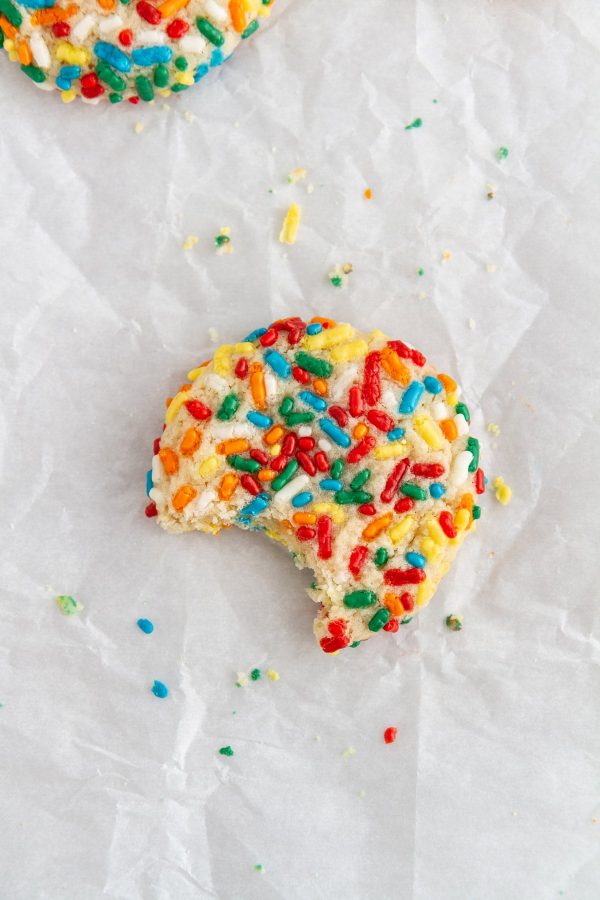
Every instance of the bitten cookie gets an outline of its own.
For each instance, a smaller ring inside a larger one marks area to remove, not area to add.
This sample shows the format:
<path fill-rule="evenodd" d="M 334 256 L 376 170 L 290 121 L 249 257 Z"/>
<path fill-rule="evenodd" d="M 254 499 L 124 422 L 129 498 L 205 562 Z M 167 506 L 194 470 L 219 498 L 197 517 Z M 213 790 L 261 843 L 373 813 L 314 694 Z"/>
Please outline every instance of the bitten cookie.
<path fill-rule="evenodd" d="M 79 96 L 91 102 L 107 99 L 113 104 L 128 98 L 131 102 L 151 101 L 157 91 L 164 95 L 187 89 L 230 56 L 239 43 L 258 30 L 260 16 L 268 15 L 274 0 L 165 0 L 158 4 L 143 0 L 64 0 L 0 0 L 0 41 L 12 61 L 20 62 L 21 70 L 42 89 L 59 89 L 65 103 Z"/>
<path fill-rule="evenodd" d="M 298 568 L 309 566 L 316 575 L 309 594 L 320 605 L 313 628 L 323 651 L 333 652 L 371 637 L 380 630 L 393 632 L 429 601 L 465 537 L 481 514 L 476 498 L 485 488 L 477 438 L 470 436 L 470 414 L 452 377 L 438 372 L 419 351 L 376 330 L 368 334 L 321 317 L 307 324 L 296 316 L 256 330 L 239 343 L 219 347 L 211 360 L 189 373 L 189 380 L 168 403 L 164 433 L 155 442 L 155 454 L 149 476 L 149 516 L 157 515 L 162 527 L 176 532 L 196 529 L 217 534 L 225 525 L 263 531 L 289 549 Z"/>

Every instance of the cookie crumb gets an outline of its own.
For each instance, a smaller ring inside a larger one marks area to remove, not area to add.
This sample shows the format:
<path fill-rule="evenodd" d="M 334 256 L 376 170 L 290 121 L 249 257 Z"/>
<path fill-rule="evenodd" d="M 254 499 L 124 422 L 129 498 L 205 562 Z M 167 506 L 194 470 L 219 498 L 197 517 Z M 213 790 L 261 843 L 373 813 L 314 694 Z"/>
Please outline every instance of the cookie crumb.
<path fill-rule="evenodd" d="M 192 113 L 189 111 L 184 111 L 183 116 L 186 121 L 187 122 L 191 124 L 197 121 L 197 117 Z"/>
<path fill-rule="evenodd" d="M 142 133 L 144 129 L 144 123 L 137 121 L 133 127 L 134 132 L 138 135 Z"/>
<path fill-rule="evenodd" d="M 291 184 L 295 184 L 299 181 L 303 179 L 307 176 L 307 169 L 298 167 L 294 169 L 288 174 L 287 178 L 287 182 Z"/>
<path fill-rule="evenodd" d="M 451 251 L 446 249 L 442 252 L 441 256 L 442 262 L 446 262 L 451 260 L 453 255 Z"/>
<path fill-rule="evenodd" d="M 224 756 L 231 757 L 234 755 L 234 751 L 230 745 L 226 745 L 226 746 L 220 748 L 218 752 L 219 752 L 219 754 Z"/>
<path fill-rule="evenodd" d="M 495 436 L 499 436 L 501 434 L 501 430 L 499 426 L 497 424 L 493 423 L 488 423 L 487 427 L 487 431 L 495 435 Z"/>
<path fill-rule="evenodd" d="M 366 791 L 365 789 L 361 789 L 358 793 L 358 795 L 360 798 L 364 798 L 366 795 Z"/>
<path fill-rule="evenodd" d="M 242 672 L 237 672 L 237 679 L 235 683 L 236 687 L 244 687 L 249 684 L 249 680 L 246 674 Z"/>
<path fill-rule="evenodd" d="M 267 674 L 268 678 L 272 681 L 276 681 L 280 680 L 280 675 L 276 670 L 272 669 L 268 669 Z"/>
<path fill-rule="evenodd" d="M 503 505 L 510 503 L 512 496 L 512 489 L 507 485 L 502 477 L 499 476 L 494 479 L 493 483 L 496 499 Z"/>
<path fill-rule="evenodd" d="M 312 194 L 314 191 L 314 185 L 311 183 L 310 182 L 307 186 L 307 192 L 308 194 Z"/>
<path fill-rule="evenodd" d="M 182 245 L 182 250 L 191 250 L 198 242 L 200 238 L 196 235 L 188 235 L 185 239 Z"/>
<path fill-rule="evenodd" d="M 348 277 L 352 272 L 354 268 L 350 262 L 343 264 L 336 264 L 333 270 L 328 273 L 328 278 L 333 287 L 344 287 L 347 285 Z"/>
<path fill-rule="evenodd" d="M 446 617 L 445 623 L 449 630 L 454 631 L 459 631 L 462 629 L 462 625 L 463 621 L 462 616 L 455 614 L 451 614 Z"/>
<path fill-rule="evenodd" d="M 488 263 L 486 266 L 486 271 L 489 273 L 495 273 L 497 270 L 497 265 L 493 263 Z"/>
<path fill-rule="evenodd" d="M 468 326 L 470 330 L 475 330 L 476 326 L 476 322 L 474 318 L 469 318 L 468 321 Z"/>
<path fill-rule="evenodd" d="M 315 742 L 320 743 L 321 741 L 321 736 L 317 734 L 314 738 Z"/>
<path fill-rule="evenodd" d="M 219 334 L 216 328 L 212 326 L 208 328 L 208 335 L 210 342 L 214 344 L 218 343 L 219 339 Z"/>
<path fill-rule="evenodd" d="M 68 616 L 72 616 L 80 612 L 83 608 L 82 604 L 70 595 L 60 595 L 55 598 L 58 606 L 64 615 Z"/>
<path fill-rule="evenodd" d="M 300 222 L 301 214 L 301 210 L 298 204 L 293 203 L 288 209 L 279 236 L 279 242 L 291 245 L 295 243 Z"/>
<path fill-rule="evenodd" d="M 344 757 L 348 757 L 352 756 L 356 754 L 356 751 L 354 747 L 350 746 L 349 747 L 345 749 L 342 753 L 343 758 Z"/>

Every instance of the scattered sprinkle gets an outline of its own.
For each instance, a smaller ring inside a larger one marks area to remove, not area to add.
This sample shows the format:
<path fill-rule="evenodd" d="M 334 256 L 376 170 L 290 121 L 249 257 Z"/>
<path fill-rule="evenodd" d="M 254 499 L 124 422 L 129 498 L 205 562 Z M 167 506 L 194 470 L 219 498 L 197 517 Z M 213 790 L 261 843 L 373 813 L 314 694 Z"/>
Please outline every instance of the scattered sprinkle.
<path fill-rule="evenodd" d="M 263 865 L 261 864 L 255 864 L 254 866 L 254 870 L 258 873 L 263 874 L 265 870 Z"/>
<path fill-rule="evenodd" d="M 506 505 L 511 501 L 512 495 L 512 489 L 506 484 L 500 475 L 493 480 L 493 486 L 496 498 L 502 505 Z"/>
<path fill-rule="evenodd" d="M 476 322 L 474 318 L 469 318 L 468 321 L 468 326 L 470 330 L 475 330 L 476 326 Z"/>
<path fill-rule="evenodd" d="M 230 745 L 226 745 L 226 746 L 220 748 L 218 752 L 219 752 L 219 754 L 224 756 L 231 757 L 234 755 L 234 751 Z"/>
<path fill-rule="evenodd" d="M 138 619 L 136 624 L 141 631 L 146 634 L 151 634 L 154 630 L 154 624 L 150 620 L 143 618 Z"/>
<path fill-rule="evenodd" d="M 501 430 L 499 426 L 497 424 L 493 423 L 488 423 L 487 427 L 487 431 L 495 435 L 495 436 L 499 436 L 501 434 Z"/>
<path fill-rule="evenodd" d="M 445 623 L 448 628 L 452 631 L 460 631 L 462 628 L 462 616 L 453 614 L 451 614 L 446 617 Z"/>
<path fill-rule="evenodd" d="M 250 672 L 250 677 L 252 681 L 256 681 L 260 679 L 261 677 L 261 670 L 257 668 L 255 668 Z"/>
<path fill-rule="evenodd" d="M 371 188 L 366 188 L 363 193 L 364 198 L 367 200 L 371 200 L 373 196 L 373 193 Z"/>
<path fill-rule="evenodd" d="M 342 752 L 342 756 L 347 757 L 349 757 L 355 755 L 356 751 L 354 747 L 350 746 L 347 748 Z"/>
<path fill-rule="evenodd" d="M 420 277 L 424 276 L 425 272 L 424 268 L 420 267 L 417 270 L 417 275 Z"/>
<path fill-rule="evenodd" d="M 295 184 L 299 181 L 307 176 L 307 170 L 304 168 L 295 168 L 288 174 L 287 179 L 288 183 Z"/>
<path fill-rule="evenodd" d="M 279 241 L 292 246 L 296 241 L 297 232 L 299 227 L 301 215 L 301 210 L 298 204 L 293 203 L 288 209 L 279 236 Z"/>
<path fill-rule="evenodd" d="M 448 261 L 453 258 L 452 257 L 453 253 L 449 250 L 444 250 L 442 253 L 441 258 L 444 262 Z"/>
<path fill-rule="evenodd" d="M 208 336 L 211 343 L 218 343 L 219 339 L 219 333 L 215 327 L 212 326 L 208 328 Z"/>
<path fill-rule="evenodd" d="M 214 242 L 218 255 L 229 254 L 234 253 L 234 248 L 231 242 L 231 228 L 226 226 L 221 228 L 218 234 L 214 238 Z"/>
<path fill-rule="evenodd" d="M 390 744 L 396 741 L 397 733 L 397 728 L 392 726 L 389 727 L 384 730 L 384 740 L 386 744 Z"/>
<path fill-rule="evenodd" d="M 267 671 L 267 675 L 269 679 L 273 681 L 277 681 L 280 679 L 280 675 L 276 670 L 272 669 L 268 669 Z"/>
<path fill-rule="evenodd" d="M 65 616 L 72 616 L 80 612 L 83 608 L 82 604 L 70 595 L 60 595 L 56 597 L 56 603 Z"/>
<path fill-rule="evenodd" d="M 182 245 L 182 250 L 191 250 L 198 242 L 200 238 L 196 235 L 188 235 L 184 241 Z"/>
<path fill-rule="evenodd" d="M 155 680 L 151 689 L 153 694 L 158 698 L 163 699 L 167 697 L 169 693 L 168 687 L 162 682 L 158 680 Z"/>
<path fill-rule="evenodd" d="M 246 687 L 249 683 L 249 679 L 245 672 L 237 672 L 237 679 L 235 683 L 237 687 Z"/>
<path fill-rule="evenodd" d="M 422 127 L 424 121 L 420 118 L 415 118 L 413 122 L 406 126 L 405 125 L 405 130 L 409 130 Z"/>
<path fill-rule="evenodd" d="M 139 122 L 136 122 L 133 128 L 133 129 L 136 134 L 140 134 L 144 131 L 144 127 L 143 123 L 138 121 Z"/>
<path fill-rule="evenodd" d="M 501 146 L 497 151 L 496 156 L 499 161 L 501 161 L 505 159 L 509 156 L 509 151 L 507 147 L 503 146 Z"/>
<path fill-rule="evenodd" d="M 328 277 L 331 284 L 335 287 L 345 287 L 348 280 L 348 276 L 353 272 L 353 265 L 349 262 L 342 265 L 337 263 L 333 270 L 329 272 Z"/>

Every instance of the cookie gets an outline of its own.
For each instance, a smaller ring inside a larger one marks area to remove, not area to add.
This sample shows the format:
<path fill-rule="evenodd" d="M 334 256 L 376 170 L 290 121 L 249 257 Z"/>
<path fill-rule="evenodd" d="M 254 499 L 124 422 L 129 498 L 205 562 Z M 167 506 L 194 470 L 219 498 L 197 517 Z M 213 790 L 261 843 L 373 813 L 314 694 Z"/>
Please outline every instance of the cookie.
<path fill-rule="evenodd" d="M 153 100 L 157 92 L 164 95 L 185 90 L 229 57 L 239 43 L 258 30 L 260 17 L 269 14 L 273 0 L 165 0 L 157 4 L 143 0 L 64 0 L 60 3 L 49 0 L 0 0 L 0 44 L 28 77 L 43 90 L 58 89 L 66 103 L 78 96 L 90 102 L 108 100 L 114 104 L 126 99 L 134 103 Z"/>
<path fill-rule="evenodd" d="M 151 502 L 145 511 L 170 532 L 198 530 L 215 534 L 227 526 L 260 531 L 287 547 L 298 567 L 310 567 L 316 576 L 309 595 L 320 605 L 313 628 L 322 650 L 329 653 L 357 644 L 382 630 L 393 632 L 429 601 L 464 539 L 480 515 L 478 496 L 485 491 L 485 477 L 479 465 L 479 442 L 470 433 L 470 412 L 455 381 L 429 364 L 421 352 L 378 331 L 366 333 L 321 317 L 307 324 L 295 316 L 258 329 L 237 344 L 220 346 L 210 361 L 189 372 L 188 380 L 168 402 L 164 432 L 156 441 L 148 485 Z"/>

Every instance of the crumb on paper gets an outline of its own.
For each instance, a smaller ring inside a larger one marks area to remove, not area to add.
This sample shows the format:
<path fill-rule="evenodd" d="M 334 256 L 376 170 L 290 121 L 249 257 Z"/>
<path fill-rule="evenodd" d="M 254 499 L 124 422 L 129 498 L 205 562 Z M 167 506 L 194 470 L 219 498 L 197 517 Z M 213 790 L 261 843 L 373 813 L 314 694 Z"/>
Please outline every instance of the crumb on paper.
<path fill-rule="evenodd" d="M 219 748 L 219 754 L 224 756 L 231 757 L 234 755 L 234 751 L 230 745 L 226 745 L 226 746 Z"/>
<path fill-rule="evenodd" d="M 300 222 L 301 214 L 301 210 L 298 204 L 293 203 L 288 209 L 279 236 L 279 242 L 291 245 L 295 243 Z"/>
<path fill-rule="evenodd" d="M 197 121 L 197 117 L 192 113 L 188 110 L 186 110 L 183 114 L 184 120 L 190 124 L 191 124 Z"/>
<path fill-rule="evenodd" d="M 501 146 L 497 151 L 496 156 L 499 161 L 505 160 L 509 155 L 509 150 L 506 146 Z"/>
<path fill-rule="evenodd" d="M 494 263 L 488 263 L 486 266 L 486 271 L 489 273 L 495 273 L 497 270 L 497 265 Z"/>
<path fill-rule="evenodd" d="M 314 191 L 314 184 L 310 183 L 309 182 L 306 189 L 308 194 L 312 194 Z"/>
<path fill-rule="evenodd" d="M 259 863 L 258 863 L 254 865 L 254 870 L 258 873 L 263 875 L 265 870 L 263 865 Z"/>
<path fill-rule="evenodd" d="M 371 200 L 373 196 L 373 192 L 371 188 L 367 187 L 363 192 L 363 197 L 367 200 Z"/>
<path fill-rule="evenodd" d="M 321 736 L 317 734 L 314 739 L 317 743 L 321 742 Z"/>
<path fill-rule="evenodd" d="M 460 631 L 462 628 L 463 620 L 461 615 L 455 614 L 451 614 L 446 617 L 445 623 L 448 629 L 452 631 Z"/>
<path fill-rule="evenodd" d="M 216 344 L 219 342 L 219 333 L 217 329 L 213 326 L 208 328 L 208 336 L 211 343 Z"/>
<path fill-rule="evenodd" d="M 449 250 L 447 249 L 442 252 L 441 256 L 442 262 L 446 262 L 452 259 L 453 253 Z"/>
<path fill-rule="evenodd" d="M 352 756 L 356 754 L 356 751 L 354 747 L 350 746 L 343 751 L 342 752 L 342 756 L 344 757 L 348 757 Z"/>
<path fill-rule="evenodd" d="M 491 422 L 487 424 L 487 431 L 495 435 L 495 436 L 499 436 L 501 434 L 501 430 L 499 426 L 495 423 Z"/>
<path fill-rule="evenodd" d="M 267 677 L 272 681 L 276 681 L 280 680 L 280 673 L 275 670 L 271 668 L 270 667 L 267 671 Z"/>
<path fill-rule="evenodd" d="M 246 673 L 242 672 L 237 672 L 237 678 L 235 684 L 238 687 L 246 687 L 249 683 L 249 679 Z"/>
<path fill-rule="evenodd" d="M 493 486 L 496 498 L 501 505 L 507 505 L 510 503 L 512 496 L 512 490 L 505 482 L 501 476 L 497 476 L 493 482 Z"/>
<path fill-rule="evenodd" d="M 485 187 L 486 189 L 486 195 L 488 200 L 491 200 L 495 198 L 496 187 L 490 183 L 486 183 Z"/>
<path fill-rule="evenodd" d="M 307 176 L 307 168 L 297 167 L 290 172 L 287 177 L 287 182 L 291 184 L 295 184 L 299 181 L 303 179 Z"/>
<path fill-rule="evenodd" d="M 364 798 L 366 795 L 366 791 L 365 789 L 361 789 L 358 793 L 358 795 L 360 798 Z"/>
<path fill-rule="evenodd" d="M 411 123 L 406 126 L 405 125 L 405 130 L 417 129 L 423 126 L 423 120 L 420 118 L 415 118 Z"/>
<path fill-rule="evenodd" d="M 424 300 L 428 299 L 429 294 L 428 296 L 427 292 L 421 291 L 420 293 L 419 291 L 418 298 L 420 300 Z"/>
<path fill-rule="evenodd" d="M 214 244 L 218 255 L 230 254 L 234 252 L 234 248 L 231 242 L 231 227 L 225 226 L 220 228 L 219 233 L 214 238 Z"/>
<path fill-rule="evenodd" d="M 469 318 L 468 321 L 468 326 L 470 330 L 475 330 L 476 326 L 476 320 L 473 318 Z"/>
<path fill-rule="evenodd" d="M 62 613 L 67 616 L 72 616 L 78 613 L 83 609 L 83 605 L 73 597 L 69 595 L 58 595 L 55 599 L 58 606 Z"/>
<path fill-rule="evenodd" d="M 142 133 L 144 129 L 144 124 L 139 121 L 134 124 L 134 125 L 133 129 L 136 134 L 140 134 Z"/>
<path fill-rule="evenodd" d="M 182 249 L 186 251 L 191 249 L 199 242 L 199 236 L 190 234 L 185 239 L 182 245 Z"/>
<path fill-rule="evenodd" d="M 347 285 L 348 277 L 353 271 L 353 264 L 348 262 L 343 264 L 336 264 L 333 270 L 328 273 L 328 278 L 331 284 L 335 287 L 344 287 Z"/>

